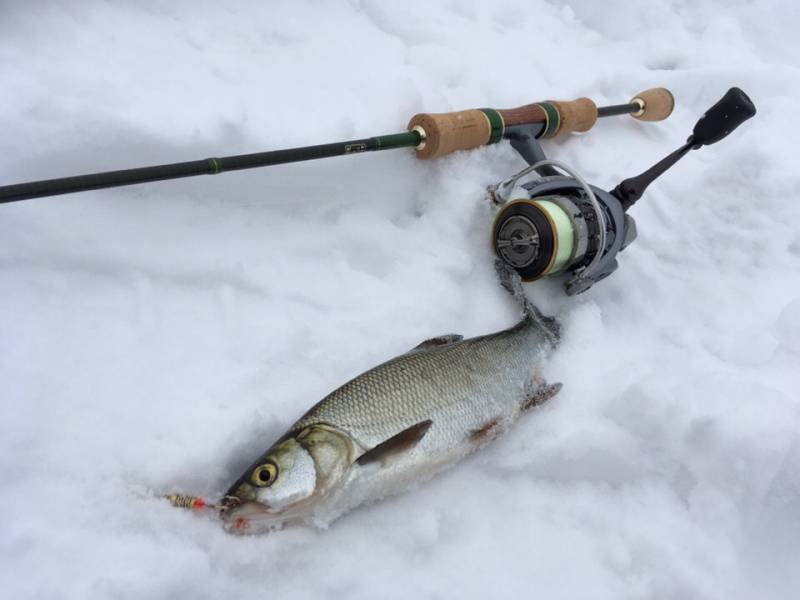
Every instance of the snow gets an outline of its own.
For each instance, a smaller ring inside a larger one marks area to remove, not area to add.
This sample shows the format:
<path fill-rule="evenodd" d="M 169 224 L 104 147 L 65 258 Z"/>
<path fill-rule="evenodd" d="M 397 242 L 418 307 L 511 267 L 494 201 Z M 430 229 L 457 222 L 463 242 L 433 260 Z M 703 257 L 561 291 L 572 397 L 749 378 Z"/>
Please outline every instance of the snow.
<path fill-rule="evenodd" d="M 212 520 L 172 508 L 153 494 L 180 491 L 213 499 L 307 407 L 348 378 L 437 334 L 483 334 L 513 324 L 516 310 L 494 281 L 487 239 L 491 215 L 482 190 L 524 165 L 506 143 L 426 163 L 397 151 L 0 205 L 0 585 L 6 598 L 424 597 L 659 598 L 791 598 L 800 584 L 800 376 L 800 173 L 797 168 L 800 9 L 796 2 L 556 1 L 353 2 L 4 3 L 0 11 L 0 179 L 4 183 L 295 146 L 401 131 L 412 114 L 588 95 L 601 104 L 622 103 L 639 90 L 664 84 L 677 96 L 676 112 L 665 123 L 641 123 L 625 117 L 601 121 L 591 133 L 548 143 L 545 151 L 607 188 L 651 165 L 683 142 L 697 118 L 733 84 L 749 92 L 760 112 L 722 143 L 688 155 L 633 208 L 640 237 L 620 258 L 620 270 L 584 295 L 567 299 L 552 281 L 528 286 L 532 298 L 564 324 L 564 340 L 547 377 L 565 383 L 562 392 L 503 438 L 455 468 L 410 492 L 354 511 L 325 530 L 295 529 L 258 537 L 231 537 Z"/>

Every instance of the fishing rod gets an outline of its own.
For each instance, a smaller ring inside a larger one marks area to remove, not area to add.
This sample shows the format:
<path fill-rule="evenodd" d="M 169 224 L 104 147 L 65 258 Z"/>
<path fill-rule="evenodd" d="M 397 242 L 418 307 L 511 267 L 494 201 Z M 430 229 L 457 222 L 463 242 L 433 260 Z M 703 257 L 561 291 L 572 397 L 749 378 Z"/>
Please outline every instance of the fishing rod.
<path fill-rule="evenodd" d="M 405 132 L 326 144 L 136 168 L 0 186 L 0 204 L 42 197 L 202 175 L 213 175 L 225 172 L 367 152 L 406 148 L 414 148 L 419 159 L 434 159 L 459 150 L 470 149 L 508 139 L 516 147 L 523 147 L 528 138 L 550 138 L 572 132 L 584 132 L 590 130 L 599 118 L 628 114 L 641 121 L 660 121 L 669 116 L 674 106 L 673 95 L 664 88 L 653 88 L 639 93 L 626 104 L 599 107 L 590 99 L 585 97 L 570 101 L 544 101 L 509 109 L 480 108 L 447 113 L 421 113 L 412 117 Z"/>

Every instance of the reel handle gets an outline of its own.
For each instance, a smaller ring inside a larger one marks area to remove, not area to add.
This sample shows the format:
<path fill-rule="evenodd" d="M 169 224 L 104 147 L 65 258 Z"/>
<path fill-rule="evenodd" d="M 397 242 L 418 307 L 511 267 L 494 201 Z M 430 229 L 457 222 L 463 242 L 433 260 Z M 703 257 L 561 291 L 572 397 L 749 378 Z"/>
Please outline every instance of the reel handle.
<path fill-rule="evenodd" d="M 756 109 L 752 101 L 743 90 L 737 87 L 731 87 L 721 99 L 705 112 L 695 125 L 693 132 L 688 141 L 692 144 L 695 149 L 705 145 L 711 145 L 726 137 L 744 122 L 756 114 Z"/>
<path fill-rule="evenodd" d="M 599 117 L 627 114 L 631 114 L 640 120 L 657 121 L 665 119 L 672 111 L 675 102 L 672 95 L 666 88 L 654 88 L 640 93 L 627 104 L 598 108 L 594 101 L 585 97 L 569 101 L 545 101 L 508 109 L 481 108 L 445 113 L 418 113 L 409 121 L 408 130 L 417 132 L 423 140 L 416 147 L 417 159 L 431 159 L 441 157 L 457 150 L 466 150 L 498 142 L 503 138 L 510 127 L 540 124 L 542 128 L 537 137 L 550 138 L 573 132 L 585 132 L 592 128 Z"/>
<path fill-rule="evenodd" d="M 639 199 L 650 184 L 669 169 L 690 151 L 699 149 L 705 145 L 711 145 L 723 139 L 743 123 L 756 114 L 756 109 L 751 99 L 739 87 L 731 87 L 721 99 L 705 112 L 696 124 L 692 133 L 685 144 L 639 175 L 623 180 L 611 193 L 621 201 L 623 207 L 626 211 Z"/>

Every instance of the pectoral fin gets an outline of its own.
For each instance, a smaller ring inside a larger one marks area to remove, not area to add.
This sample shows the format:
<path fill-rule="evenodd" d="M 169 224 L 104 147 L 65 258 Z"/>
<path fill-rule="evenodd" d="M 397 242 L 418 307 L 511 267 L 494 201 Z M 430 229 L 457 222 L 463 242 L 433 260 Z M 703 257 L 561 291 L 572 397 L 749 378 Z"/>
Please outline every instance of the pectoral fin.
<path fill-rule="evenodd" d="M 498 432 L 501 421 L 500 417 L 494 417 L 479 427 L 471 431 L 468 437 L 469 441 L 478 445 L 482 445 L 492 439 Z"/>
<path fill-rule="evenodd" d="M 462 340 L 464 336 L 457 334 L 446 334 L 432 338 L 431 338 L 422 342 L 412 349 L 412 351 L 429 349 L 431 348 L 449 345 Z"/>
<path fill-rule="evenodd" d="M 363 465 L 379 461 L 384 464 L 393 456 L 397 455 L 412 449 L 424 436 L 432 424 L 432 420 L 425 420 L 410 427 L 404 430 L 392 437 L 377 445 L 359 457 L 356 461 L 359 465 Z"/>

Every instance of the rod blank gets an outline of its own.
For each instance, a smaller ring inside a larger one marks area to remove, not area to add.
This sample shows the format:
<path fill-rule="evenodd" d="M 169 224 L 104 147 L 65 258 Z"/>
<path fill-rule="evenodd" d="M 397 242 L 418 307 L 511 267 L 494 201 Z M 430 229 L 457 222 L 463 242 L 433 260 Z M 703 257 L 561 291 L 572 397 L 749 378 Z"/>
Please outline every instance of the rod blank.
<path fill-rule="evenodd" d="M 258 153 L 247 154 L 122 170 L 30 182 L 0 187 L 0 203 L 4 203 L 49 196 L 202 175 L 304 161 L 363 152 L 415 146 L 422 140 L 418 131 L 356 140 Z"/>

